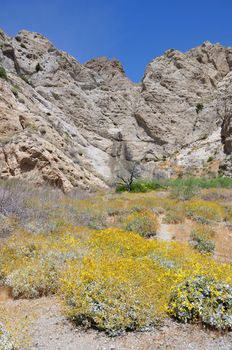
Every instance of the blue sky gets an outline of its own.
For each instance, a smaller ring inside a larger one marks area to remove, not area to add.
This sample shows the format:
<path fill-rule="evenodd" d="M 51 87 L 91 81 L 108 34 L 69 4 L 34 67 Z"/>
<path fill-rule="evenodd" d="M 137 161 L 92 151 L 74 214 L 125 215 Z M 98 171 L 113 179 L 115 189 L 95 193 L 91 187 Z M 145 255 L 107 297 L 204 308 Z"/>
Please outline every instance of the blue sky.
<path fill-rule="evenodd" d="M 14 35 L 21 29 L 25 29 L 39 32 L 48 37 L 58 48 L 67 51 L 83 63 L 92 58 L 102 56 L 118 58 L 123 64 L 127 75 L 134 81 L 138 81 L 142 78 L 146 65 L 155 57 L 160 55 L 169 48 L 174 48 L 184 51 L 200 44 L 204 41 L 219 42 L 227 46 L 232 46 L 232 0 L 120 0 L 14 0 L 0 0 L 0 27 L 10 35 Z"/>

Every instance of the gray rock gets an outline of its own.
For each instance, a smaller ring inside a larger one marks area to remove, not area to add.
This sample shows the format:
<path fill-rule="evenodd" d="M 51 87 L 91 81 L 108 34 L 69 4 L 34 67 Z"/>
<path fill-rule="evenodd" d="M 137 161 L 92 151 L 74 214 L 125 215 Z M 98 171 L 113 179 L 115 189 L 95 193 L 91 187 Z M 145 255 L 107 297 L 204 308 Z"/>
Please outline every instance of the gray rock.
<path fill-rule="evenodd" d="M 92 60 L 83 65 L 66 53 L 58 50 L 42 35 L 23 30 L 14 39 L 1 33 L 0 64 L 7 70 L 8 81 L 1 80 L 0 91 L 1 122 L 0 127 L 1 148 L 0 153 L 0 178 L 24 178 L 37 183 L 47 182 L 66 191 L 74 187 L 85 189 L 103 187 L 111 184 L 119 172 L 127 172 L 133 162 L 138 162 L 139 174 L 147 178 L 175 176 L 179 174 L 188 172 L 194 175 L 217 174 L 219 169 L 223 173 L 223 165 L 231 151 L 231 128 L 223 110 L 224 102 L 231 100 L 227 88 L 231 82 L 232 58 L 232 49 L 207 42 L 196 48 L 184 53 L 172 49 L 155 59 L 148 65 L 141 84 L 135 84 L 127 78 L 120 62 L 115 59 L 100 58 Z M 226 167 L 226 175 L 232 176 L 230 168 Z M 13 87 L 17 90 L 17 94 L 12 92 Z"/>

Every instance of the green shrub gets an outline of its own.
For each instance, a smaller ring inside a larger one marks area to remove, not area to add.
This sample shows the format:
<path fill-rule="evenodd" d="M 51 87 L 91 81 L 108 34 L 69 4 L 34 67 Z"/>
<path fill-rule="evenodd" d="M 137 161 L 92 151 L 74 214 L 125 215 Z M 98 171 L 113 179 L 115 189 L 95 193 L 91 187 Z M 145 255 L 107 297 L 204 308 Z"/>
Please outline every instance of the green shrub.
<path fill-rule="evenodd" d="M 195 201 L 188 202 L 185 207 L 186 207 L 186 211 L 187 215 L 188 216 L 194 220 L 195 220 L 202 223 L 207 223 L 210 221 L 221 221 L 224 217 L 224 210 L 220 205 L 215 202 L 204 201 L 200 200 L 193 200 Z"/>
<path fill-rule="evenodd" d="M 131 192 L 138 193 L 143 193 L 151 191 L 160 189 L 164 189 L 164 186 L 160 183 L 157 181 L 136 180 L 132 183 L 132 184 L 130 193 Z M 122 192 L 127 191 L 126 185 L 120 185 L 116 188 L 116 192 Z"/>
<path fill-rule="evenodd" d="M 164 223 L 169 224 L 179 224 L 184 222 L 185 220 L 185 212 L 182 206 L 178 205 L 171 207 L 167 212 L 164 218 Z"/>
<path fill-rule="evenodd" d="M 226 206 L 225 208 L 224 206 L 225 214 L 224 220 L 227 222 L 232 222 L 232 206 Z"/>
<path fill-rule="evenodd" d="M 207 161 L 208 162 L 212 162 L 214 159 L 214 157 L 210 156 Z"/>
<path fill-rule="evenodd" d="M 1 323 L 0 324 L 0 350 L 16 350 L 16 348 L 14 344 L 14 341 L 12 337 L 5 329 Z"/>
<path fill-rule="evenodd" d="M 35 68 L 36 72 L 38 72 L 42 70 L 41 67 L 40 63 L 37 63 L 36 67 Z"/>
<path fill-rule="evenodd" d="M 18 87 L 16 86 L 12 86 L 11 91 L 17 99 L 18 96 Z"/>
<path fill-rule="evenodd" d="M 170 304 L 170 314 L 175 318 L 184 323 L 191 322 L 200 322 L 209 327 L 221 330 L 232 330 L 232 287 L 227 284 L 215 280 L 209 277 L 203 276 L 198 276 L 196 277 L 187 279 L 187 280 L 176 288 L 171 297 Z"/>
<path fill-rule="evenodd" d="M 192 229 L 191 234 L 191 239 L 195 240 L 196 239 L 199 237 L 208 240 L 206 239 L 211 239 L 215 237 L 215 233 L 213 229 L 208 225 L 200 224 L 198 224 Z"/>
<path fill-rule="evenodd" d="M 21 73 L 20 72 L 19 76 L 22 80 L 28 84 L 30 84 L 30 83 L 27 77 L 25 76 L 27 75 L 25 75 Z"/>
<path fill-rule="evenodd" d="M 5 216 L 0 213 L 0 237 L 2 238 L 7 236 L 13 232 L 16 228 L 18 223 L 14 216 Z"/>
<path fill-rule="evenodd" d="M 196 249 L 201 253 L 210 253 L 210 254 L 214 252 L 215 248 L 215 244 L 212 240 L 208 240 L 201 237 L 197 237 L 192 241 L 191 242 L 192 246 Z"/>
<path fill-rule="evenodd" d="M 12 288 L 12 294 L 14 298 L 37 298 L 49 294 L 53 294 L 57 291 L 58 287 L 59 275 L 64 264 L 64 259 L 56 254 L 50 254 L 37 260 L 33 260 L 25 266 L 22 267 L 14 271 L 7 277 L 4 284 Z M 29 259 L 32 256 L 28 256 Z"/>
<path fill-rule="evenodd" d="M 232 188 L 232 178 L 226 177 L 219 177 L 215 178 L 180 178 L 172 179 L 160 180 L 159 183 L 165 187 L 182 187 L 191 185 L 200 188 Z"/>
<path fill-rule="evenodd" d="M 188 185 L 184 186 L 179 186 L 171 188 L 170 194 L 170 198 L 181 200 L 187 200 L 192 199 L 192 198 L 197 196 L 199 192 L 198 187 L 189 183 Z"/>
<path fill-rule="evenodd" d="M 156 235 L 157 232 L 159 228 L 159 222 L 157 216 L 150 210 L 142 210 L 140 211 L 136 211 L 132 213 L 126 218 L 126 222 L 125 229 L 128 231 L 132 231 L 137 233 L 144 237 L 148 237 Z"/>
<path fill-rule="evenodd" d="M 5 69 L 3 68 L 5 67 L 0 66 L 0 78 L 6 80 L 7 80 L 7 74 Z"/>
<path fill-rule="evenodd" d="M 215 235 L 215 233 L 210 226 L 201 224 L 195 226 L 191 233 L 191 237 L 190 244 L 201 253 L 207 253 L 211 254 L 214 252 L 215 248 L 215 244 L 213 240 L 212 239 Z"/>
<path fill-rule="evenodd" d="M 204 107 L 203 104 L 199 103 L 196 105 L 196 110 L 197 114 L 201 111 L 202 111 Z"/>
<path fill-rule="evenodd" d="M 218 177 L 216 178 L 185 178 L 167 179 L 146 181 L 144 180 L 135 180 L 132 185 L 131 192 L 140 192 L 145 193 L 154 190 L 159 190 L 171 188 L 178 188 L 177 194 L 180 192 L 185 192 L 185 196 L 189 196 L 193 195 L 197 195 L 197 191 L 198 189 L 209 188 L 232 188 L 232 178 L 226 177 Z M 116 188 L 116 192 L 122 192 L 127 191 L 126 185 L 120 185 Z M 194 194 L 195 190 L 196 193 Z"/>

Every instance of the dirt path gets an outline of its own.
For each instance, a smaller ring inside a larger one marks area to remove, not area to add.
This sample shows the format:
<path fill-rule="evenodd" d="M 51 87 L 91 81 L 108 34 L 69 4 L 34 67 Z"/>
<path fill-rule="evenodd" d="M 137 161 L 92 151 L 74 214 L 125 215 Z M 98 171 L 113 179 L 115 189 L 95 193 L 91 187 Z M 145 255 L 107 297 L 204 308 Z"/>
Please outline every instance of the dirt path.
<path fill-rule="evenodd" d="M 215 251 L 214 258 L 221 262 L 226 263 L 232 263 L 232 226 L 228 226 L 224 223 L 213 223 L 212 228 L 215 232 L 215 237 L 212 239 L 215 243 Z M 187 219 L 183 224 L 164 224 L 161 219 L 160 228 L 155 238 L 165 241 L 176 241 L 180 242 L 185 243 L 189 242 L 191 231 L 195 223 Z"/>
<path fill-rule="evenodd" d="M 80 328 L 74 326 L 63 316 L 58 302 L 56 298 L 42 298 L 35 300 L 25 300 L 9 301 L 0 303 L 0 307 L 4 307 L 9 311 L 17 311 L 17 319 L 25 318 L 31 321 L 27 328 L 30 330 L 30 346 L 21 345 L 20 350 L 117 350 L 212 350 L 232 350 L 232 333 L 223 336 L 211 331 L 206 331 L 201 329 L 197 326 L 179 324 L 170 320 L 165 320 L 163 325 L 151 332 L 139 333 L 130 333 L 125 336 L 110 338 L 99 332 L 94 330 L 90 330 L 86 331 Z"/>
<path fill-rule="evenodd" d="M 122 337 L 110 338 L 99 332 L 92 330 L 85 331 L 82 329 L 74 327 L 62 314 L 58 305 L 50 300 L 44 298 L 43 303 L 43 311 L 41 315 L 34 324 L 32 334 L 33 345 L 30 350 L 115 350 L 158 350 L 162 349 L 183 350 L 232 350 L 232 334 L 223 337 L 211 332 L 202 331 L 197 327 L 189 325 L 181 325 L 170 320 L 165 321 L 165 324 L 157 330 L 147 333 L 130 333 Z"/>
<path fill-rule="evenodd" d="M 171 241 L 173 236 L 173 234 L 170 229 L 170 225 L 168 224 L 162 224 L 161 223 L 160 228 L 156 236 L 156 238 L 162 240 L 167 241 Z"/>

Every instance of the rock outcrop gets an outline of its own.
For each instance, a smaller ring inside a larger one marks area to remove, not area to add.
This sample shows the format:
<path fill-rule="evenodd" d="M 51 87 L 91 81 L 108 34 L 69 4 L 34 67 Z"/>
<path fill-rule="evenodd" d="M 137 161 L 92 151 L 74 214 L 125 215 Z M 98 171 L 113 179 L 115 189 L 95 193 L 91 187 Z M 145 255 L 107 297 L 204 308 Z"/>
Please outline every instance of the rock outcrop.
<path fill-rule="evenodd" d="M 125 172 L 136 160 L 140 175 L 148 178 L 176 176 L 181 173 L 200 175 L 209 173 L 216 174 L 218 170 L 232 176 L 227 164 L 231 150 L 231 119 L 226 115 L 224 106 L 230 104 L 231 96 L 228 91 L 232 74 L 232 48 L 225 48 L 219 44 L 206 43 L 185 53 L 171 49 L 152 61 L 147 67 L 141 84 L 135 84 L 128 79 L 120 62 L 114 59 L 101 58 L 92 60 L 83 65 L 66 53 L 58 50 L 41 34 L 21 31 L 14 39 L 0 32 L 0 66 L 4 68 L 7 76 L 0 79 L 0 138 L 1 143 L 0 158 L 0 178 L 22 177 L 37 183 L 47 182 L 66 191 L 74 187 L 85 189 L 104 187 L 111 184 L 119 172 Z"/>

